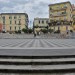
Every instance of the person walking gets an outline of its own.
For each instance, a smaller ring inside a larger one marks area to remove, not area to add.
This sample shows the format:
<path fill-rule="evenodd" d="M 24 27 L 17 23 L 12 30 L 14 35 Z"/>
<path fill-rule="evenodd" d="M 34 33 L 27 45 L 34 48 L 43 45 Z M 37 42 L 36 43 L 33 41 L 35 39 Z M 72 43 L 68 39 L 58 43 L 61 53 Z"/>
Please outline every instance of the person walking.
<path fill-rule="evenodd" d="M 36 37 L 36 33 L 34 31 L 34 37 Z"/>

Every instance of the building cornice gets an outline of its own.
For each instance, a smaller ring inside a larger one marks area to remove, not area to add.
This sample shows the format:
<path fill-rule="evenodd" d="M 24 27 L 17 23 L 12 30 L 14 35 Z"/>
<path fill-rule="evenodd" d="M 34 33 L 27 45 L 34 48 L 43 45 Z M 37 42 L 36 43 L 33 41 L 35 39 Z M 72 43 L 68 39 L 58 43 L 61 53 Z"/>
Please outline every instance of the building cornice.
<path fill-rule="evenodd" d="M 65 2 L 57 3 L 53 4 L 49 4 L 48 6 L 52 6 L 57 5 L 69 3 L 71 5 L 70 1 Z"/>

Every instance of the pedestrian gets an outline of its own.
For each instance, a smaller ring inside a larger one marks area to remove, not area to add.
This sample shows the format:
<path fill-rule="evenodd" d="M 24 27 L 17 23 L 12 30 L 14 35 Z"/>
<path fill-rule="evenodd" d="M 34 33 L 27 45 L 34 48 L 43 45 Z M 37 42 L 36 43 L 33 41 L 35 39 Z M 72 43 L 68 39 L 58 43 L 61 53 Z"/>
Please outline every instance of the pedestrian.
<path fill-rule="evenodd" d="M 36 33 L 34 33 L 34 37 L 36 37 Z"/>

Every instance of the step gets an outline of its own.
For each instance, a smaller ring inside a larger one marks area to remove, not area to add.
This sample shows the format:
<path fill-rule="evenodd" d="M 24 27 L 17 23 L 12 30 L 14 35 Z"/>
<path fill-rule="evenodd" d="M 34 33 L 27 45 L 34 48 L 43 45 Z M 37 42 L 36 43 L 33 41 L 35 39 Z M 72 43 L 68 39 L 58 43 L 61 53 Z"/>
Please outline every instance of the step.
<path fill-rule="evenodd" d="M 71 61 L 75 61 L 75 58 L 64 58 L 52 59 L 17 59 L 13 58 L 15 59 L 10 58 L 6 59 L 8 58 L 0 58 L 0 63 L 1 61 L 6 62 L 4 61 L 11 62 L 62 62 Z"/>
<path fill-rule="evenodd" d="M 48 72 L 51 73 L 49 72 L 53 73 L 54 72 L 55 73 L 60 72 L 64 73 L 62 72 L 75 72 L 75 56 L 71 55 L 67 56 L 68 55 L 64 56 L 11 56 L 7 55 L 9 56 L 0 56 L 0 73 L 20 73 L 18 72 L 23 73 L 21 72 L 28 73 L 43 73 L 41 72 L 46 73 Z"/>
<path fill-rule="evenodd" d="M 6 65 L 52 65 L 57 64 L 55 65 L 66 64 L 75 64 L 75 58 L 63 58 L 59 59 L 61 58 L 57 59 L 4 59 L 0 58 L 0 66 L 1 64 Z"/>
<path fill-rule="evenodd" d="M 68 65 L 36 65 L 38 66 L 34 65 L 22 65 L 24 66 L 20 65 L 18 66 L 16 65 L 0 65 L 0 69 L 15 70 L 57 70 L 61 69 L 59 70 L 64 69 L 75 69 L 75 64 L 72 64 Z"/>

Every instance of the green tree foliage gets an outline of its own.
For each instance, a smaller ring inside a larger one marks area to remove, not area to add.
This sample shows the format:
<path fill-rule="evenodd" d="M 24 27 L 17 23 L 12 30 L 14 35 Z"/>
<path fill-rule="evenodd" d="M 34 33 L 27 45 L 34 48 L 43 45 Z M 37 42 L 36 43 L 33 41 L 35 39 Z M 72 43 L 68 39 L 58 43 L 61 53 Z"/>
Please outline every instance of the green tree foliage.
<path fill-rule="evenodd" d="M 53 29 L 51 29 L 47 30 L 51 33 L 53 32 Z"/>
<path fill-rule="evenodd" d="M 21 34 L 21 30 L 17 30 L 19 31 L 15 31 L 16 34 Z"/>
<path fill-rule="evenodd" d="M 23 28 L 22 31 L 25 33 L 32 33 L 33 31 L 33 29 L 27 29 Z"/>
<path fill-rule="evenodd" d="M 18 33 L 21 34 L 21 30 L 18 30 Z"/>
<path fill-rule="evenodd" d="M 28 33 L 28 29 L 23 28 L 22 30 L 24 33 Z"/>
<path fill-rule="evenodd" d="M 41 29 L 41 30 L 44 34 L 48 33 L 48 30 L 46 29 Z"/>
<path fill-rule="evenodd" d="M 32 33 L 33 31 L 33 29 L 28 29 L 28 33 Z"/>

